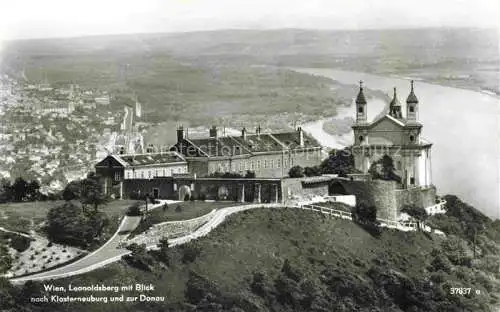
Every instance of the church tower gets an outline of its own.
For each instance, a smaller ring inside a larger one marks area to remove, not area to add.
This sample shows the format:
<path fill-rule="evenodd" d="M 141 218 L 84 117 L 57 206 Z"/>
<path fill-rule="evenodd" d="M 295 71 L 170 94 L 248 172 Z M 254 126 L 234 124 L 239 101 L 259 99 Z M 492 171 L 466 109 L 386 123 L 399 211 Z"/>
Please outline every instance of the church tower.
<path fill-rule="evenodd" d="M 363 83 L 364 82 L 360 81 L 360 86 L 358 94 L 355 103 L 356 101 L 356 122 L 359 123 L 366 123 L 367 121 L 367 104 L 365 96 L 363 92 Z"/>
<path fill-rule="evenodd" d="M 417 122 L 418 118 L 418 100 L 414 92 L 414 82 L 412 79 L 411 84 L 411 89 L 410 93 L 407 98 L 406 103 L 407 103 L 406 108 L 407 106 L 406 118 L 408 122 Z"/>
<path fill-rule="evenodd" d="M 389 115 L 397 119 L 401 119 L 403 118 L 402 114 L 401 105 L 397 97 L 396 87 L 394 90 L 393 98 L 390 103 L 390 108 Z"/>

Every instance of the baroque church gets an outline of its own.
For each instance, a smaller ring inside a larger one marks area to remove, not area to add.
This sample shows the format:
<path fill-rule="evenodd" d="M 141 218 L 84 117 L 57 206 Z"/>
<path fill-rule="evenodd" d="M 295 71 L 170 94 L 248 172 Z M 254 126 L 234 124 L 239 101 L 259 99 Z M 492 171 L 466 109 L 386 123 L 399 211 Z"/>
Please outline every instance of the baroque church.
<path fill-rule="evenodd" d="M 354 144 L 352 149 L 355 162 L 355 168 L 367 175 L 371 166 L 385 155 L 390 156 L 393 160 L 395 172 L 401 179 L 402 188 L 423 187 L 430 187 L 432 183 L 431 158 L 431 144 L 421 136 L 422 126 L 418 119 L 419 103 L 414 90 L 414 82 L 411 80 L 411 89 L 406 101 L 405 112 L 403 116 L 403 108 L 398 99 L 396 88 L 389 106 L 389 112 L 370 122 L 367 119 L 368 104 L 363 91 L 363 85 L 360 81 L 360 88 L 356 100 L 356 120 L 352 128 L 354 132 Z"/>

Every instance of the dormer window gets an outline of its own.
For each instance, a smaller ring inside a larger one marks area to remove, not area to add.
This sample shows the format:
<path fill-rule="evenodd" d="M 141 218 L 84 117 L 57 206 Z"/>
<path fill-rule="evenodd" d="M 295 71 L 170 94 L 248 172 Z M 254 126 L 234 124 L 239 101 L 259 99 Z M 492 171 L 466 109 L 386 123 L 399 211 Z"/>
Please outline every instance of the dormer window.
<path fill-rule="evenodd" d="M 415 138 L 413 135 L 409 135 L 411 136 L 408 138 L 410 138 L 410 142 L 414 142 Z"/>

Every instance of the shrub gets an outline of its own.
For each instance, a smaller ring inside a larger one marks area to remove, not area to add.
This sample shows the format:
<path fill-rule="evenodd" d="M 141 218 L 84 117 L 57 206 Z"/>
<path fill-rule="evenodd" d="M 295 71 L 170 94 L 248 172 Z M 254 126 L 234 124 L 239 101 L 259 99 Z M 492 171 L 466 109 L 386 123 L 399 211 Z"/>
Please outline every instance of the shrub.
<path fill-rule="evenodd" d="M 251 179 L 256 177 L 256 176 L 255 172 L 251 170 L 247 170 L 246 175 L 245 173 L 245 178 L 247 178 Z"/>
<path fill-rule="evenodd" d="M 300 166 L 298 165 L 291 167 L 288 173 L 289 177 L 292 178 L 297 178 L 304 177 L 304 169 Z"/>
<path fill-rule="evenodd" d="M 126 247 L 133 252 L 129 255 L 124 256 L 124 260 L 130 265 L 138 269 L 146 271 L 152 271 L 151 267 L 153 266 L 154 260 L 150 254 L 146 250 L 145 245 L 139 245 L 134 243 Z"/>
<path fill-rule="evenodd" d="M 11 239 L 10 246 L 17 251 L 20 252 L 26 251 L 29 247 L 31 243 L 31 239 L 23 236 L 18 235 L 14 235 Z"/>
<path fill-rule="evenodd" d="M 96 211 L 91 211 L 83 212 L 81 208 L 70 202 L 68 202 L 60 206 L 50 209 L 47 215 L 47 233 L 50 240 L 56 243 L 60 243 L 66 245 L 72 245 L 85 248 L 94 242 L 96 238 L 100 237 L 105 229 L 109 224 L 109 220 L 105 213 Z"/>
<path fill-rule="evenodd" d="M 142 215 L 142 213 L 140 207 L 140 203 L 138 202 L 136 202 L 128 208 L 127 213 L 128 216 L 138 216 Z"/>
<path fill-rule="evenodd" d="M 309 177 L 316 176 L 320 176 L 321 174 L 321 170 L 319 166 L 314 166 L 312 167 L 306 167 L 304 168 L 304 172 L 305 176 Z"/>

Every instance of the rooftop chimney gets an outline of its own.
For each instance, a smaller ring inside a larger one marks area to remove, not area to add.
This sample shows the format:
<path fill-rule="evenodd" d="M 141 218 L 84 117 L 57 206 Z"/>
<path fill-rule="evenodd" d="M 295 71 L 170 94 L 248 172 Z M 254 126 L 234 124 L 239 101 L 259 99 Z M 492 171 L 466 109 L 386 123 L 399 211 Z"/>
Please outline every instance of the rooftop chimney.
<path fill-rule="evenodd" d="M 216 126 L 212 126 L 212 127 L 209 131 L 209 137 L 211 138 L 215 138 L 216 140 L 217 136 L 217 130 Z"/>
<path fill-rule="evenodd" d="M 177 128 L 177 142 L 179 143 L 183 141 L 184 139 L 184 129 L 182 125 Z"/>
<path fill-rule="evenodd" d="M 297 130 L 299 134 L 299 144 L 302 148 L 304 145 L 304 138 L 303 131 L 301 127 L 298 127 Z"/>
<path fill-rule="evenodd" d="M 246 131 L 247 133 L 245 126 L 242 130 L 242 139 L 245 140 L 246 140 L 247 136 Z"/>

